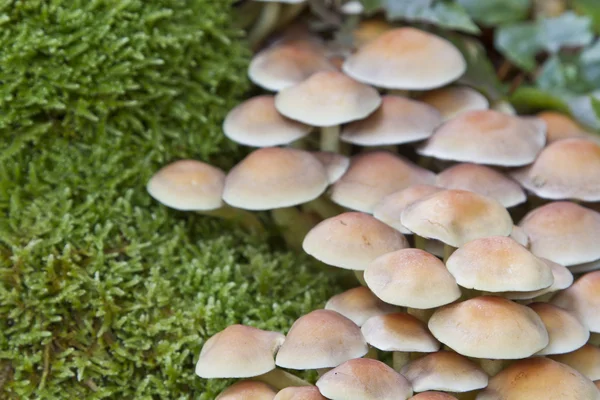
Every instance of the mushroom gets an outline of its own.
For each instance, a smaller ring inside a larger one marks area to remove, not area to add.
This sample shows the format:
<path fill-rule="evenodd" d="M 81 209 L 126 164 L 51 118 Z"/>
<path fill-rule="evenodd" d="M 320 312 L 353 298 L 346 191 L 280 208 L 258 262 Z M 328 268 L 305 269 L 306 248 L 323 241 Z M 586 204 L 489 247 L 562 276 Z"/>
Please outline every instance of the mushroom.
<path fill-rule="evenodd" d="M 524 247 L 529 248 L 529 238 L 524 229 L 517 225 L 514 225 L 511 233 L 510 236 L 513 239 Z"/>
<path fill-rule="evenodd" d="M 455 165 L 440 172 L 436 178 L 436 185 L 448 189 L 456 189 L 470 191 L 495 199 L 505 207 L 510 208 L 525 202 L 527 198 L 523 190 L 519 184 L 510 178 L 495 170 L 489 167 L 476 164 L 465 163 Z"/>
<path fill-rule="evenodd" d="M 301 386 L 299 387 L 291 387 L 285 388 L 278 392 L 273 400 L 327 400 L 320 392 L 316 386 Z"/>
<path fill-rule="evenodd" d="M 536 355 L 540 355 L 561 354 L 573 351 L 583 346 L 588 340 L 590 336 L 590 332 L 573 314 L 562 308 L 551 304 L 538 302 L 527 305 L 536 312 L 542 320 L 548 332 L 549 338 L 549 344 L 543 349 L 537 352 Z"/>
<path fill-rule="evenodd" d="M 322 127 L 320 150 L 338 152 L 339 148 L 339 133 L 341 124 L 365 118 L 377 109 L 381 103 L 381 98 L 378 92 L 373 88 L 358 82 L 338 71 L 322 71 L 314 74 L 304 81 L 296 85 L 283 89 L 276 95 L 275 106 L 280 113 L 289 118 L 314 126 Z"/>
<path fill-rule="evenodd" d="M 552 285 L 550 287 L 533 291 L 509 291 L 496 294 L 512 300 L 527 300 L 534 299 L 537 301 L 547 301 L 555 292 L 566 289 L 572 285 L 574 279 L 573 275 L 569 269 L 559 264 L 543 258 L 539 258 L 549 266 L 552 272 L 554 280 Z"/>
<path fill-rule="evenodd" d="M 206 215 L 229 219 L 238 220 L 249 230 L 256 233 L 264 231 L 263 225 L 256 216 L 250 213 L 224 205 L 222 201 L 222 197 L 225 181 L 225 173 L 221 170 L 206 163 L 194 160 L 179 160 L 167 165 L 154 174 L 148 182 L 146 188 L 150 196 L 167 207 L 182 211 L 194 211 Z"/>
<path fill-rule="evenodd" d="M 587 344 L 572 352 L 564 354 L 551 355 L 550 358 L 558 362 L 568 365 L 594 381 L 600 380 L 600 348 L 590 344 Z"/>
<path fill-rule="evenodd" d="M 325 309 L 335 311 L 348 318 L 360 327 L 371 317 L 398 312 L 398 308 L 390 304 L 385 303 L 372 293 L 367 287 L 362 286 L 350 289 L 329 299 L 325 305 Z"/>
<path fill-rule="evenodd" d="M 533 117 L 518 117 L 491 110 L 465 112 L 440 126 L 424 145 L 418 149 L 419 154 L 439 159 L 509 167 L 526 165 L 534 161 L 545 144 L 545 126 L 541 121 Z"/>
<path fill-rule="evenodd" d="M 408 380 L 380 361 L 369 359 L 352 359 L 326 373 L 317 381 L 316 385 L 324 396 L 333 400 L 405 400 L 412 396 L 413 392 Z"/>
<path fill-rule="evenodd" d="M 428 92 L 418 98 L 420 100 L 436 108 L 441 114 L 442 118 L 446 121 L 452 119 L 465 112 L 472 111 L 485 110 L 489 108 L 489 103 L 486 97 L 477 91 L 467 86 L 451 86 Z"/>
<path fill-rule="evenodd" d="M 216 397 L 216 400 L 244 400 L 248 399 L 257 400 L 274 400 L 276 393 L 270 386 L 262 382 L 252 381 L 244 380 L 246 381 L 240 381 L 227 388 Z"/>
<path fill-rule="evenodd" d="M 382 18 L 376 17 L 373 17 L 361 20 L 353 30 L 352 32 L 352 36 L 354 47 L 359 48 L 372 41 L 384 33 L 393 29 L 394 28 L 389 22 Z"/>
<path fill-rule="evenodd" d="M 380 350 L 393 352 L 393 366 L 396 371 L 400 371 L 401 368 L 409 362 L 412 353 L 428 353 L 440 350 L 440 344 L 431 334 L 424 323 L 408 313 L 394 313 L 372 317 L 363 324 L 361 330 L 367 342 L 372 346 Z"/>
<path fill-rule="evenodd" d="M 544 111 L 537 114 L 537 117 L 543 120 L 547 127 L 547 140 L 548 144 L 552 143 L 559 140 L 571 138 L 585 138 L 596 141 L 600 141 L 600 138 L 594 134 L 586 131 L 586 129 L 568 116 L 555 111 Z"/>
<path fill-rule="evenodd" d="M 457 398 L 449 394 L 442 392 L 431 391 L 427 391 L 425 392 L 419 393 L 409 399 L 410 400 L 457 400 Z"/>
<path fill-rule="evenodd" d="M 548 145 L 539 155 L 533 164 L 513 172 L 512 176 L 528 190 L 541 198 L 556 200 L 565 199 L 573 199 L 592 202 L 600 201 L 600 148 L 600 144 L 586 139 L 564 139 Z"/>
<path fill-rule="evenodd" d="M 320 151 L 316 151 L 311 153 L 322 163 L 325 168 L 327 175 L 329 183 L 333 184 L 339 180 L 345 173 L 348 169 L 350 165 L 350 159 L 343 155 L 334 152 Z"/>

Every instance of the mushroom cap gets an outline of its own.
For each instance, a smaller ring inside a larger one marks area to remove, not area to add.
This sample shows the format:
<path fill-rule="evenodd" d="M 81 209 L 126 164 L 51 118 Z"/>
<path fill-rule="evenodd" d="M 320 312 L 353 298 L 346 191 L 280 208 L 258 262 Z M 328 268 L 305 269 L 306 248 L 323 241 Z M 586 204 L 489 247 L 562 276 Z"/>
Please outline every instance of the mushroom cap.
<path fill-rule="evenodd" d="M 567 365 L 573 368 L 590 379 L 596 381 L 600 379 L 600 348 L 597 347 L 590 344 L 587 344 L 572 352 L 564 354 L 551 355 L 550 358 L 556 361 Z"/>
<path fill-rule="evenodd" d="M 301 83 L 315 73 L 321 71 L 336 71 L 335 65 L 331 64 L 323 52 L 316 46 L 312 43 L 302 40 L 288 40 L 264 49 L 254 56 L 249 67 L 248 74 L 251 81 L 264 89 L 276 92 L 294 85 Z"/>
<path fill-rule="evenodd" d="M 529 238 L 524 229 L 517 225 L 514 225 L 511 233 L 510 236 L 513 239 L 518 243 L 527 248 L 529 248 Z"/>
<path fill-rule="evenodd" d="M 316 151 L 310 153 L 314 156 L 321 162 L 325 169 L 328 179 L 329 183 L 332 184 L 338 181 L 342 177 L 349 167 L 350 163 L 349 157 L 334 152 L 322 151 Z"/>
<path fill-rule="evenodd" d="M 410 246 L 405 237 L 397 231 L 367 214 L 355 212 L 347 212 L 324 220 L 314 227 L 305 237 L 303 243 L 303 248 L 305 252 L 326 264 L 341 268 L 355 270 L 364 270 L 371 261 L 383 254 Z"/>
<path fill-rule="evenodd" d="M 547 303 L 538 302 L 527 305 L 536 312 L 542 320 L 548 332 L 549 338 L 549 344 L 543 349 L 536 353 L 538 355 L 560 354 L 573 351 L 583 346 L 588 340 L 590 336 L 589 330 L 571 313 L 564 309 L 554 305 Z"/>
<path fill-rule="evenodd" d="M 465 244 L 454 252 L 448 259 L 446 263 L 448 270 L 454 277 L 459 285 L 463 287 L 490 292 L 519 291 L 529 291 L 538 290 L 550 287 L 553 283 L 554 279 L 550 266 L 542 260 L 532 254 L 524 247 L 509 237 L 501 236 L 493 236 L 474 240 Z"/>
<path fill-rule="evenodd" d="M 489 108 L 489 103 L 486 97 L 479 92 L 467 86 L 455 86 L 451 87 L 447 87 L 428 92 L 419 98 L 419 100 L 431 105 L 437 109 L 441 114 L 444 120 L 449 120 L 463 113 L 468 111 L 485 110 Z"/>
<path fill-rule="evenodd" d="M 408 205 L 422 198 L 442 190 L 444 190 L 435 186 L 423 184 L 416 184 L 388 195 L 381 199 L 375 206 L 373 210 L 373 216 L 383 222 L 404 234 L 412 234 L 412 232 L 401 224 L 401 213 Z"/>
<path fill-rule="evenodd" d="M 288 148 L 269 147 L 256 150 L 249 155 L 234 167 L 226 177 L 223 195 L 223 200 L 232 206 L 250 210 L 264 210 L 287 207 L 307 202 L 316 198 L 324 192 L 328 185 L 327 175 L 323 166 L 310 152 Z"/>
<path fill-rule="evenodd" d="M 532 117 L 526 118 L 511 115 L 492 110 L 466 112 L 440 126 L 423 147 L 418 150 L 419 154 L 440 159 L 483 164 L 506 166 L 522 166 L 533 162 L 545 143 L 545 130 L 542 122 Z"/>
<path fill-rule="evenodd" d="M 353 122 L 345 126 L 342 130 L 340 137 L 342 141 L 361 146 L 370 146 L 393 145 L 419 141 L 430 137 L 441 122 L 441 117 L 436 108 L 419 101 L 397 96 L 388 95 L 382 97 L 381 107 L 365 119 Z"/>
<path fill-rule="evenodd" d="M 152 176 L 147 185 L 147 190 L 151 197 L 170 208 L 185 211 L 219 209 L 222 205 L 222 195 L 225 178 L 225 173 L 221 170 L 208 164 L 194 160 L 179 160 L 162 168 Z"/>
<path fill-rule="evenodd" d="M 427 391 L 425 392 L 419 393 L 409 399 L 410 400 L 457 400 L 457 398 L 447 393 L 441 392 L 431 391 Z"/>
<path fill-rule="evenodd" d="M 275 106 L 280 113 L 287 117 L 310 125 L 322 127 L 333 126 L 365 118 L 379 107 L 381 103 L 381 98 L 378 92 L 373 88 L 356 81 L 338 71 L 322 71 L 314 74 L 304 81 L 296 85 L 284 89 L 275 96 Z"/>
<path fill-rule="evenodd" d="M 331 198 L 334 202 L 346 208 L 369 213 L 373 212 L 374 206 L 386 196 L 397 191 L 407 188 L 415 184 L 426 184 L 433 183 L 435 176 L 432 172 L 422 168 L 404 158 L 387 151 L 370 151 L 353 156 L 348 170 L 332 187 Z"/>
<path fill-rule="evenodd" d="M 406 400 L 414 393 L 407 379 L 382 362 L 371 359 L 352 359 L 326 373 L 317 381 L 316 385 L 324 396 L 333 400 Z"/>
<path fill-rule="evenodd" d="M 488 296 L 481 296 L 458 303 L 445 306 L 435 311 L 428 323 L 429 329 L 438 340 L 462 355 L 479 358 L 500 359 L 518 359 L 528 357 L 547 346 L 549 341 L 548 334 L 540 317 L 530 308 L 500 297 Z"/>
<path fill-rule="evenodd" d="M 325 309 L 335 311 L 348 318 L 360 327 L 371 317 L 381 315 L 392 313 L 399 311 L 397 307 L 383 302 L 378 298 L 364 285 L 359 287 L 350 289 L 329 299 L 325 305 Z"/>
<path fill-rule="evenodd" d="M 347 360 L 364 356 L 368 350 L 367 344 L 358 326 L 349 319 L 334 311 L 328 310 L 316 310 L 299 318 L 292 326 L 283 344 L 276 355 L 276 364 L 281 367 L 300 370 L 336 367 Z"/>
<path fill-rule="evenodd" d="M 269 95 L 262 95 L 251 98 L 240 104 L 230 111 L 224 120 L 223 127 L 224 134 L 233 141 L 244 145 L 258 147 L 267 147 L 287 144 L 299 139 L 309 134 L 312 129 L 312 127 L 284 117 L 276 111 L 274 97 Z"/>
<path fill-rule="evenodd" d="M 553 304 L 572 312 L 588 327 L 591 332 L 600 332 L 600 270 L 588 273 L 577 279 L 573 285 L 557 294 L 552 300 Z"/>
<path fill-rule="evenodd" d="M 510 178 L 492 168 L 476 164 L 464 163 L 455 165 L 439 173 L 436 178 L 436 185 L 448 189 L 459 189 L 474 192 L 494 199 L 507 208 L 515 206 L 526 201 L 527 197 L 525 193 L 519 184 Z"/>
<path fill-rule="evenodd" d="M 216 397 L 216 400 L 245 400 L 249 399 L 256 400 L 274 400 L 276 393 L 270 386 L 262 382 L 254 381 L 240 381 L 227 388 Z"/>
<path fill-rule="evenodd" d="M 541 152 L 533 164 L 513 172 L 513 177 L 527 189 L 539 197 L 549 199 L 576 199 L 586 201 L 600 201 L 600 144 L 587 139 L 564 139 L 550 144 Z"/>
<path fill-rule="evenodd" d="M 359 22 L 357 26 L 352 32 L 352 36 L 355 47 L 359 48 L 370 42 L 378 37 L 382 34 L 394 28 L 389 22 L 382 18 L 374 17 L 369 17 L 371 18 L 364 19 Z"/>
<path fill-rule="evenodd" d="M 283 389 L 279 391 L 273 400 L 326 400 L 325 396 L 322 396 L 320 392 L 316 386 L 300 386 L 296 387 L 288 387 Z"/>
<path fill-rule="evenodd" d="M 466 70 L 466 61 L 458 49 L 448 41 L 436 35 L 412 27 L 404 27 L 387 31 L 358 49 L 356 53 L 347 58 L 343 66 L 344 72 L 358 80 L 376 86 L 390 89 L 423 90 L 438 88 L 458 79 Z"/>
<path fill-rule="evenodd" d="M 530 251 L 536 255 L 566 266 L 589 262 L 600 259 L 600 248 L 596 239 L 600 236 L 600 213 L 570 202 L 553 202 L 537 208 L 529 212 L 519 224 L 530 238 Z"/>
<path fill-rule="evenodd" d="M 536 357 L 517 361 L 490 379 L 488 387 L 477 395 L 477 400 L 595 400 L 600 399 L 600 393 L 591 381 L 569 366 L 565 365 L 544 357 Z"/>
<path fill-rule="evenodd" d="M 434 353 L 428 354 L 418 359 L 412 361 L 403 367 L 400 372 L 410 381 L 414 390 L 418 392 L 429 390 L 439 390 L 451 392 L 465 392 L 485 388 L 488 383 L 488 376 L 476 363 L 457 353 L 448 351 L 440 351 Z"/>
<path fill-rule="evenodd" d="M 439 240 L 454 247 L 459 247 L 470 241 L 483 237 L 494 236 L 507 236 L 511 233 L 513 225 L 512 218 L 506 209 L 495 200 L 472 192 L 457 190 L 444 190 L 430 195 L 410 204 L 401 213 L 401 223 L 408 229 L 422 237 Z"/>
<path fill-rule="evenodd" d="M 544 111 L 537 114 L 537 117 L 544 121 L 547 127 L 547 142 L 552 143 L 559 140 L 571 138 L 592 137 L 592 135 L 583 127 L 568 116 L 555 111 Z"/>
<path fill-rule="evenodd" d="M 440 344 L 429 331 L 426 325 L 415 317 L 407 313 L 400 313 L 396 313 L 376 316 L 372 317 L 363 324 L 361 330 L 368 343 L 372 346 L 383 351 L 417 352 L 424 353 L 434 352 L 440 349 Z"/>
<path fill-rule="evenodd" d="M 384 254 L 370 263 L 365 271 L 364 278 L 368 286 L 376 296 L 388 303 L 400 306 L 421 309 L 428 309 L 438 307 L 452 302 L 458 299 L 461 293 L 456 281 L 443 264 L 438 258 L 420 249 L 407 248 Z"/>
<path fill-rule="evenodd" d="M 258 376 L 275 369 L 274 355 L 284 341 L 285 336 L 277 332 L 266 331 L 252 327 L 236 324 L 228 327 L 213 336 L 206 341 L 202 349 L 194 372 L 202 378 L 244 378 Z"/>
<path fill-rule="evenodd" d="M 501 293 L 500 295 L 512 300 L 523 300 L 536 298 L 536 297 L 566 289 L 572 285 L 574 279 L 571 271 L 567 267 L 543 258 L 539 258 L 549 266 L 552 272 L 554 280 L 552 285 L 550 287 L 533 291 L 510 291 Z"/>

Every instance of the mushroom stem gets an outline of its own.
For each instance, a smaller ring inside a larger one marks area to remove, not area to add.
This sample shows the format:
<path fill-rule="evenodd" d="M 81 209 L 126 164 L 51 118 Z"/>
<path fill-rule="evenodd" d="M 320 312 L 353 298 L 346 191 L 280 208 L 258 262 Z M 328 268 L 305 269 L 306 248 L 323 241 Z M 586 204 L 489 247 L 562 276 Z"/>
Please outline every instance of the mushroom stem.
<path fill-rule="evenodd" d="M 323 151 L 339 152 L 340 144 L 339 146 L 339 141 L 340 125 L 333 125 L 335 126 L 321 127 L 321 141 L 320 150 Z"/>
<path fill-rule="evenodd" d="M 491 377 L 495 376 L 497 374 L 503 369 L 504 365 L 504 360 L 490 359 L 480 359 L 480 365 L 483 370 Z"/>
<path fill-rule="evenodd" d="M 317 370 L 316 368 L 317 375 L 320 377 L 324 375 L 324 374 L 328 372 L 333 368 L 318 368 Z"/>
<path fill-rule="evenodd" d="M 248 35 L 248 40 L 252 48 L 257 48 L 260 44 L 271 32 L 278 22 L 279 13 L 280 15 L 281 4 L 277 2 L 269 2 L 264 4 L 257 22 L 253 26 Z"/>
<path fill-rule="evenodd" d="M 427 323 L 430 318 L 435 310 L 436 309 L 423 309 L 407 308 L 407 313 L 415 317 L 421 321 L 425 323 Z"/>
<path fill-rule="evenodd" d="M 415 248 L 423 250 L 427 249 L 426 248 L 426 239 L 421 236 L 414 234 L 414 242 Z"/>
<path fill-rule="evenodd" d="M 473 390 L 472 391 L 464 392 L 453 392 L 449 394 L 451 394 L 459 400 L 475 400 L 477 396 L 478 392 L 479 391 Z"/>
<path fill-rule="evenodd" d="M 258 376 L 253 379 L 263 382 L 279 390 L 292 386 L 310 386 L 310 383 L 296 376 L 278 368 L 276 368 L 262 375 Z"/>
<path fill-rule="evenodd" d="M 363 357 L 363 358 L 367 358 L 371 359 L 378 360 L 378 356 L 377 349 L 371 346 L 369 346 L 369 350 L 368 351 Z"/>
<path fill-rule="evenodd" d="M 256 234 L 260 234 L 265 232 L 265 229 L 262 223 L 255 213 L 232 207 L 228 205 L 225 205 L 218 209 L 206 211 L 195 211 L 199 214 L 231 220 L 238 222 L 251 233 Z"/>
<path fill-rule="evenodd" d="M 407 90 L 395 89 L 389 91 L 389 94 L 392 95 L 406 97 L 410 97 L 411 92 Z"/>
<path fill-rule="evenodd" d="M 361 285 L 366 287 L 367 286 L 366 282 L 364 278 L 364 271 L 360 270 L 355 270 L 354 272 L 357 279 Z"/>
<path fill-rule="evenodd" d="M 292 249 L 298 250 L 302 249 L 302 243 L 307 233 L 316 225 L 317 221 L 309 215 L 301 212 L 295 207 L 272 209 L 271 214 L 275 222 L 280 229 L 287 245 Z"/>
<path fill-rule="evenodd" d="M 447 244 L 444 244 L 444 263 L 447 262 L 448 259 L 453 253 L 456 249 L 456 248 Z"/>
<path fill-rule="evenodd" d="M 309 2 L 302 2 L 300 3 L 290 4 L 285 7 L 280 16 L 276 28 L 277 29 L 287 26 L 290 23 L 303 12 Z"/>
<path fill-rule="evenodd" d="M 321 196 L 313 200 L 302 205 L 302 209 L 307 212 L 313 212 L 319 215 L 323 219 L 325 219 L 341 214 L 344 210 L 324 196 Z"/>
<path fill-rule="evenodd" d="M 600 346 L 600 333 L 592 332 L 591 332 L 589 341 L 587 342 L 590 344 L 596 346 Z"/>
<path fill-rule="evenodd" d="M 410 362 L 410 353 L 406 352 L 400 352 L 396 351 L 394 352 L 393 353 L 393 369 L 399 372 L 404 366 Z"/>

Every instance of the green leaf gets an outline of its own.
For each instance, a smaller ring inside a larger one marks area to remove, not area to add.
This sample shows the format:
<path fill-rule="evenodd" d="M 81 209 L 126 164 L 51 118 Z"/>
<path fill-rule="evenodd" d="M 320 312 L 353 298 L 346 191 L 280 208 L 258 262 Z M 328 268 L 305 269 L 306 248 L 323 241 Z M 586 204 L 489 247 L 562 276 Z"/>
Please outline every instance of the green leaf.
<path fill-rule="evenodd" d="M 536 25 L 529 23 L 519 23 L 512 25 L 501 27 L 496 31 L 495 41 L 495 45 L 498 50 L 503 53 L 505 57 L 518 66 L 531 72 L 536 67 L 535 55 L 541 50 L 542 46 L 539 39 L 538 28 Z"/>
<path fill-rule="evenodd" d="M 580 59 L 580 63 L 582 78 L 594 85 L 594 89 L 600 88 L 600 39 L 595 44 L 585 49 L 581 54 Z"/>
<path fill-rule="evenodd" d="M 596 0 L 572 0 L 572 5 L 575 10 L 579 13 L 587 16 L 591 18 L 594 28 L 597 33 L 600 33 L 600 2 Z"/>
<path fill-rule="evenodd" d="M 591 106 L 595 114 L 597 119 L 600 119 L 600 99 L 597 98 L 593 96 L 590 96 Z"/>
<path fill-rule="evenodd" d="M 465 10 L 458 4 L 446 1 L 426 0 L 386 0 L 385 7 L 388 19 L 393 20 L 403 20 L 411 22 L 423 22 L 432 24 L 443 28 L 462 31 L 475 34 L 480 32 L 479 28 L 471 19 Z"/>
<path fill-rule="evenodd" d="M 585 46 L 591 43 L 594 36 L 591 27 L 591 19 L 586 16 L 578 16 L 572 12 L 567 12 L 555 18 L 545 18 L 538 21 L 540 42 L 546 50 L 552 53 L 557 53 L 562 47 L 574 47 Z"/>
<path fill-rule="evenodd" d="M 360 0 L 366 14 L 368 14 L 379 11 L 383 8 L 383 2 L 386 0 Z"/>
<path fill-rule="evenodd" d="M 567 100 L 563 94 L 530 86 L 522 86 L 515 90 L 510 97 L 510 101 L 515 108 L 521 113 L 528 113 L 540 110 L 556 110 L 565 113 L 569 113 L 570 109 Z"/>
<path fill-rule="evenodd" d="M 531 6 L 531 0 L 457 0 L 457 3 L 463 7 L 472 18 L 479 23 L 489 26 L 496 26 L 502 24 L 511 23 L 526 19 L 529 10 Z"/>

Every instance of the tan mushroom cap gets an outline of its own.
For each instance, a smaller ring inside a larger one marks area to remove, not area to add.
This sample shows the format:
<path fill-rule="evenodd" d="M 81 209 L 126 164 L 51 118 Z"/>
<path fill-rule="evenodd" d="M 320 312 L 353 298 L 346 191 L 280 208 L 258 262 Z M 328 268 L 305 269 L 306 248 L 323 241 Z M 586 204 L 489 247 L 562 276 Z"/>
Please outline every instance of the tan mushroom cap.
<path fill-rule="evenodd" d="M 428 309 L 438 307 L 452 302 L 458 299 L 461 294 L 460 290 L 454 278 L 438 258 L 420 249 L 407 248 L 385 254 L 372 261 L 365 270 L 364 278 L 368 286 L 379 298 L 388 303 L 401 306 L 419 309 Z"/>
<path fill-rule="evenodd" d="M 474 240 L 465 244 L 454 252 L 448 259 L 446 263 L 448 270 L 454 277 L 459 285 L 467 288 L 490 292 L 519 291 L 529 291 L 538 290 L 550 287 L 554 280 L 550 266 L 542 260 L 535 256 L 511 238 L 503 236 L 493 236 Z"/>
<path fill-rule="evenodd" d="M 409 205 L 401 213 L 401 224 L 416 234 L 425 238 L 436 239 L 454 247 L 459 247 L 470 241 L 483 237 L 494 236 L 507 236 L 511 233 L 513 225 L 512 218 L 506 209 L 498 202 L 490 198 L 471 192 L 459 190 L 444 190 L 425 197 Z"/>
<path fill-rule="evenodd" d="M 269 147 L 256 150 L 249 155 L 234 167 L 226 177 L 223 198 L 225 202 L 235 207 L 252 210 L 264 210 L 287 207 L 307 202 L 316 198 L 324 192 L 328 185 L 327 175 L 322 164 L 313 156 L 309 152 L 288 148 Z"/>
<path fill-rule="evenodd" d="M 332 201 L 346 208 L 369 213 L 373 212 L 374 206 L 386 196 L 397 191 L 404 189 L 416 184 L 432 184 L 436 176 L 432 172 L 422 168 L 399 156 L 387 151 L 372 151 L 359 154 L 352 157 L 350 167 L 342 177 L 333 185 L 331 195 Z"/>
<path fill-rule="evenodd" d="M 560 292 L 552 299 L 552 303 L 574 313 L 587 326 L 591 332 L 600 332 L 600 270 L 588 273 L 577 279 L 573 285 L 566 289 Z"/>
<path fill-rule="evenodd" d="M 441 113 L 443 120 L 448 120 L 468 111 L 485 110 L 489 108 L 489 103 L 486 97 L 477 91 L 467 86 L 454 86 L 440 89 L 426 93 L 418 99 L 436 108 Z"/>
<path fill-rule="evenodd" d="M 536 256 L 545 258 L 566 266 L 584 263 L 600 259 L 600 247 L 597 240 L 600 236 L 600 213 L 570 202 L 553 202 L 530 211 L 519 224 L 530 238 L 530 249 Z"/>
<path fill-rule="evenodd" d="M 286 338 L 280 333 L 262 330 L 247 326 L 237 324 L 230 326 L 208 339 L 202 349 L 195 370 L 196 374 L 202 378 L 242 378 L 258 376 L 275 369 L 274 355 Z"/>
<path fill-rule="evenodd" d="M 328 180 L 330 184 L 332 184 L 338 181 L 348 169 L 350 164 L 350 159 L 343 155 L 334 152 L 322 151 L 316 151 L 311 153 L 314 156 L 321 162 L 324 167 L 327 174 Z"/>
<path fill-rule="evenodd" d="M 549 199 L 576 199 L 586 201 L 600 201 L 600 144 L 584 139 L 566 139 L 552 143 L 543 150 L 533 164 L 514 172 L 512 176 L 527 189 L 539 197 Z"/>
<path fill-rule="evenodd" d="M 498 294 L 512 300 L 519 300 L 532 299 L 536 297 L 566 289 L 572 285 L 574 280 L 572 272 L 567 267 L 543 258 L 539 258 L 543 261 L 550 267 L 553 275 L 554 281 L 550 287 L 534 291 L 510 291 Z"/>
<path fill-rule="evenodd" d="M 492 110 L 466 112 L 449 121 L 442 125 L 418 152 L 423 155 L 440 159 L 491 165 L 510 166 L 522 166 L 533 162 L 545 143 L 545 130 L 542 122 L 532 117 L 526 118 L 511 115 Z"/>
<path fill-rule="evenodd" d="M 320 392 L 316 386 L 301 386 L 297 387 L 288 387 L 283 389 L 279 391 L 273 400 L 326 400 L 325 396 L 322 396 Z"/>
<path fill-rule="evenodd" d="M 488 387 L 477 395 L 477 400 L 595 400 L 600 399 L 600 393 L 591 381 L 569 366 L 565 365 L 544 357 L 536 357 L 517 361 L 490 379 Z"/>
<path fill-rule="evenodd" d="M 407 379 L 382 362 L 371 359 L 352 359 L 326 373 L 317 381 L 316 385 L 324 396 L 333 400 L 405 400 L 412 396 L 413 392 Z"/>
<path fill-rule="evenodd" d="M 248 74 L 251 81 L 267 90 L 274 91 L 279 91 L 302 82 L 315 73 L 321 71 L 332 71 L 336 70 L 335 66 L 331 64 L 323 52 L 315 44 L 301 40 L 292 40 L 276 44 L 261 51 L 255 55 L 250 64 Z"/>
<path fill-rule="evenodd" d="M 352 36 L 355 46 L 359 48 L 370 42 L 386 32 L 395 28 L 389 22 L 381 18 L 373 18 L 364 19 L 359 22 L 357 26 L 352 32 Z"/>
<path fill-rule="evenodd" d="M 234 384 L 226 389 L 216 397 L 216 400 L 246 400 L 250 399 L 255 400 L 274 400 L 276 393 L 271 387 L 264 383 L 255 381 L 241 381 Z"/>
<path fill-rule="evenodd" d="M 439 390 L 460 393 L 485 388 L 488 383 L 488 376 L 476 363 L 457 353 L 448 351 L 439 351 L 425 356 L 410 362 L 401 369 L 400 373 L 406 377 L 411 383 L 415 391 L 420 392 L 428 390 Z"/>
<path fill-rule="evenodd" d="M 355 270 L 364 270 L 371 261 L 383 254 L 410 246 L 405 237 L 394 229 L 367 214 L 355 212 L 347 212 L 327 219 L 318 224 L 307 234 L 303 242 L 303 248 L 306 253 L 327 264 L 341 268 Z"/>
<path fill-rule="evenodd" d="M 426 325 L 415 317 L 407 313 L 395 313 L 372 317 L 363 324 L 361 330 L 368 343 L 372 346 L 383 351 L 414 352 L 426 353 L 438 351 L 441 345 L 428 330 Z"/>
<path fill-rule="evenodd" d="M 309 134 L 312 129 L 312 127 L 284 117 L 275 110 L 275 104 L 274 97 L 269 95 L 263 95 L 254 97 L 240 104 L 230 111 L 224 120 L 223 127 L 224 134 L 233 141 L 244 145 L 258 147 L 267 147 L 287 144 L 299 139 Z"/>
<path fill-rule="evenodd" d="M 423 184 L 416 184 L 388 195 L 381 199 L 375 206 L 373 210 L 373 216 L 383 222 L 404 234 L 412 234 L 412 232 L 401 224 L 401 213 L 408 205 L 422 198 L 442 190 L 444 190 L 435 186 Z"/>
<path fill-rule="evenodd" d="M 527 248 L 529 248 L 529 238 L 524 229 L 517 225 L 514 225 L 511 233 L 510 236 L 513 239 L 518 243 Z"/>
<path fill-rule="evenodd" d="M 448 189 L 457 189 L 470 191 L 495 199 L 505 207 L 509 208 L 525 202 L 527 198 L 526 194 L 518 183 L 501 173 L 491 168 L 477 164 L 463 163 L 451 167 L 439 173 L 436 178 L 436 185 Z"/>
<path fill-rule="evenodd" d="M 600 379 L 600 348 L 597 347 L 590 344 L 585 344 L 584 346 L 570 353 L 549 356 L 554 360 L 567 365 L 573 368 L 590 379 L 596 381 Z"/>
<path fill-rule="evenodd" d="M 422 102 L 398 96 L 387 95 L 382 97 L 381 107 L 365 119 L 353 122 L 344 127 L 340 137 L 342 141 L 361 146 L 373 146 L 401 144 L 423 140 L 431 136 L 436 128 L 442 121 L 439 112 L 433 107 Z"/>
<path fill-rule="evenodd" d="M 488 296 L 481 296 L 458 303 L 445 306 L 437 310 L 429 320 L 428 326 L 433 335 L 441 342 L 445 344 L 460 354 L 470 357 L 496 359 L 518 359 L 528 357 L 547 346 L 549 340 L 547 331 L 540 317 L 530 308 L 500 297 Z"/>
<path fill-rule="evenodd" d="M 547 303 L 538 302 L 527 305 L 539 315 L 547 329 L 549 337 L 549 344 L 543 349 L 536 353 L 538 355 L 561 354 L 573 351 L 581 347 L 588 341 L 590 334 L 588 329 L 579 321 L 575 315 L 557 306 Z"/>
<path fill-rule="evenodd" d="M 547 142 L 550 143 L 563 139 L 587 137 L 591 139 L 593 136 L 582 126 L 568 116 L 554 111 L 544 111 L 537 114 L 537 117 L 541 119 L 546 123 L 547 129 Z"/>
<path fill-rule="evenodd" d="M 429 391 L 425 392 L 419 393 L 409 399 L 410 400 L 457 400 L 457 398 L 447 393 L 441 392 L 432 391 Z"/>
<path fill-rule="evenodd" d="M 348 318 L 360 327 L 370 318 L 376 316 L 392 313 L 399 311 L 397 307 L 383 302 L 372 293 L 367 287 L 362 286 L 350 289 L 329 299 L 325 305 L 325 309 L 335 311 Z"/>
<path fill-rule="evenodd" d="M 282 90 L 275 96 L 275 106 L 280 113 L 287 117 L 310 125 L 322 127 L 333 126 L 365 118 L 379 107 L 381 103 L 381 98 L 378 92 L 373 88 L 358 82 L 340 72 L 334 71 L 316 73 L 301 83 Z"/>
<path fill-rule="evenodd" d="M 199 210 L 211 210 L 220 208 L 222 204 L 222 195 L 225 178 L 225 173 L 221 170 L 208 164 L 194 160 L 179 160 L 164 167 L 154 174 L 147 184 L 147 191 L 154 199 L 171 208 L 184 211 Z"/>
<path fill-rule="evenodd" d="M 334 311 L 328 310 L 316 310 L 299 318 L 292 326 L 283 344 L 276 355 L 276 364 L 280 367 L 299 370 L 329 368 L 335 367 L 350 359 L 364 356 L 368 350 L 367 344 L 358 326 L 349 319 Z"/>
<path fill-rule="evenodd" d="M 391 30 L 382 34 L 362 47 L 354 54 L 347 59 L 343 67 L 344 72 L 358 80 L 379 87 L 391 89 L 424 90 L 438 88 L 458 79 L 466 70 L 466 61 L 458 49 L 448 41 L 433 34 L 412 27 L 404 27 Z"/>

